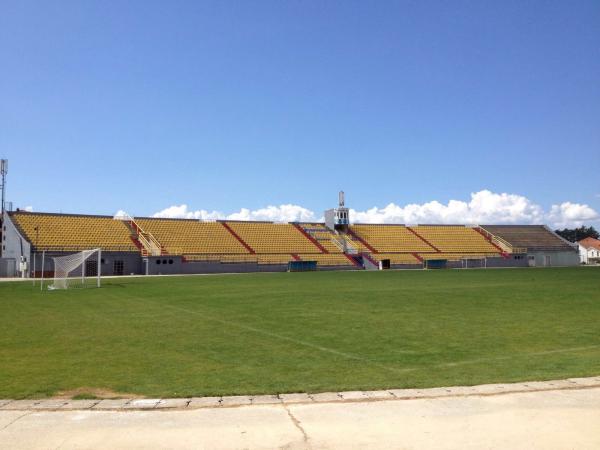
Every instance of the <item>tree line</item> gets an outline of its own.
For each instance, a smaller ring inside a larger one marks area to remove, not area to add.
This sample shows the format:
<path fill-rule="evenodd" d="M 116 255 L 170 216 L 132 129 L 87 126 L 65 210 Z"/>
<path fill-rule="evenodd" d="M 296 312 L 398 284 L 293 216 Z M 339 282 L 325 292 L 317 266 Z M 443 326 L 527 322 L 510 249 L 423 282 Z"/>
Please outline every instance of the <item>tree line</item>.
<path fill-rule="evenodd" d="M 596 229 L 592 226 L 589 227 L 583 226 L 571 229 L 567 228 L 560 230 L 554 230 L 558 235 L 571 242 L 577 242 L 588 237 L 598 239 L 600 235 Z"/>

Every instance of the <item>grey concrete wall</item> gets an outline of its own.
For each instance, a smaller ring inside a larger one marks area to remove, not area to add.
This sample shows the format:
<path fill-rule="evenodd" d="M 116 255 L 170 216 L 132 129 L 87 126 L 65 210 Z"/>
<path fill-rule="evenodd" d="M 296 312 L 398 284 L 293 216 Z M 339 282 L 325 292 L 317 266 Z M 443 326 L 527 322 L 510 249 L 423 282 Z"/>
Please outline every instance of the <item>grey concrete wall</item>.
<path fill-rule="evenodd" d="M 102 252 L 102 258 L 103 262 L 102 267 L 102 275 L 114 275 L 114 261 L 123 261 L 124 266 L 123 275 L 136 274 L 144 274 L 141 255 L 137 253 L 113 252 Z"/>
<path fill-rule="evenodd" d="M 501 258 L 487 258 L 487 267 L 491 268 L 508 267 L 528 267 L 528 261 L 526 255 L 511 255 L 509 259 Z"/>
<path fill-rule="evenodd" d="M 576 266 L 580 265 L 579 252 L 574 249 L 571 251 L 550 251 L 528 252 L 527 257 L 533 257 L 536 267 L 545 267 L 568 266 Z"/>
<path fill-rule="evenodd" d="M 17 264 L 15 259 L 9 258 L 0 258 L 0 277 L 13 277 L 17 276 Z"/>
<path fill-rule="evenodd" d="M 229 263 L 209 262 L 193 261 L 183 262 L 181 256 L 163 256 L 159 257 L 148 257 L 148 275 L 190 274 L 217 273 L 240 273 L 263 272 L 285 272 L 287 269 L 287 265 L 261 265 L 254 263 Z M 142 270 L 145 271 L 145 265 Z M 160 260 L 160 264 L 156 263 Z"/>
<path fill-rule="evenodd" d="M 514 267 L 528 267 L 528 263 L 526 255 L 519 255 L 522 257 L 515 258 L 514 255 L 508 258 L 498 257 L 487 258 L 486 260 L 480 259 L 471 259 L 464 261 L 448 261 L 448 268 L 491 268 Z"/>
<path fill-rule="evenodd" d="M 417 264 L 391 264 L 390 268 L 393 269 L 423 269 L 423 265 L 424 264 L 421 263 Z"/>
<path fill-rule="evenodd" d="M 265 272 L 287 272 L 287 264 L 273 264 L 273 265 L 250 263 L 230 263 L 208 262 L 193 261 L 183 262 L 180 256 L 163 256 L 159 257 L 148 257 L 148 275 L 155 275 L 221 273 L 242 273 Z M 329 270 L 362 270 L 353 266 L 334 266 L 332 267 L 318 267 L 318 270 L 326 271 Z M 145 273 L 145 262 L 142 260 L 142 273 Z M 159 259 L 160 264 L 156 264 Z"/>
<path fill-rule="evenodd" d="M 361 267 L 353 266 L 317 266 L 317 270 L 322 271 L 333 271 L 348 270 L 352 271 L 353 270 L 365 270 Z"/>
<path fill-rule="evenodd" d="M 568 266 L 578 266 L 580 263 L 580 258 L 577 250 L 573 249 L 572 251 L 550 251 L 528 252 L 528 257 L 534 261 L 536 267 Z"/>
<path fill-rule="evenodd" d="M 101 275 L 108 276 L 115 275 L 114 266 L 114 261 L 123 261 L 123 275 L 138 274 L 143 274 L 142 269 L 142 261 L 140 255 L 136 253 L 126 252 L 102 252 L 101 257 Z M 45 276 L 51 276 L 54 270 L 54 264 L 53 257 L 63 256 L 75 253 L 76 252 L 46 252 L 44 259 L 44 268 Z M 35 258 L 36 276 L 40 277 L 42 269 L 42 260 L 43 254 L 40 252 L 32 255 L 32 264 L 30 268 L 33 272 L 33 261 Z M 78 268 L 70 275 L 75 277 L 81 275 L 81 270 Z M 90 259 L 97 259 L 95 255 Z"/>
<path fill-rule="evenodd" d="M 509 267 L 527 267 L 528 263 L 526 255 L 520 255 L 523 257 L 517 258 L 512 257 L 507 259 L 503 258 L 488 258 L 486 263 L 482 260 L 476 259 L 472 260 L 468 260 L 467 268 L 483 268 L 487 266 L 488 268 Z M 391 266 L 392 269 L 423 269 L 423 264 L 406 264 L 400 265 L 396 264 Z M 447 261 L 447 268 L 464 268 L 465 264 L 460 261 Z"/>
<path fill-rule="evenodd" d="M 2 243 L 0 256 L 7 259 L 12 259 L 16 261 L 16 270 L 19 271 L 19 264 L 21 256 L 25 257 L 30 267 L 31 267 L 31 261 L 30 254 L 31 248 L 30 244 L 19 232 L 7 213 L 5 211 L 3 218 Z"/>

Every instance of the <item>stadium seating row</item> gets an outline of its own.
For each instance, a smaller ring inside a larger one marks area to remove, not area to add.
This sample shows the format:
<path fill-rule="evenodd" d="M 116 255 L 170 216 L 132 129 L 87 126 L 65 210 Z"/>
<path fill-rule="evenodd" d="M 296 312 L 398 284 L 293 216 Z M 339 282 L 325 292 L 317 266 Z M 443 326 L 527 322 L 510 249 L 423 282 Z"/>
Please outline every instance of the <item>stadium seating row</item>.
<path fill-rule="evenodd" d="M 223 255 L 197 254 L 195 255 L 183 255 L 189 261 L 205 261 L 209 262 L 216 261 L 223 263 L 246 263 L 269 264 L 286 264 L 291 261 L 297 260 L 292 254 L 269 254 Z M 343 254 L 305 254 L 297 255 L 299 260 L 308 261 L 316 261 L 321 266 L 350 266 L 354 264 Z"/>
<path fill-rule="evenodd" d="M 307 234 L 312 237 L 324 248 L 327 253 L 334 254 L 342 254 L 342 247 L 334 242 L 337 235 L 329 229 L 322 223 L 303 223 L 299 224 Z"/>
<path fill-rule="evenodd" d="M 421 226 L 411 227 L 418 235 L 422 237 L 433 246 L 442 252 L 451 253 L 497 253 L 500 251 L 494 246 L 482 235 L 473 228 L 462 226 Z"/>
<path fill-rule="evenodd" d="M 497 257 L 500 255 L 497 253 L 470 253 L 466 252 L 456 253 L 446 253 L 442 252 L 440 253 L 420 253 L 419 256 L 424 260 L 445 259 L 449 261 L 457 261 L 463 259 L 481 259 L 487 257 Z"/>
<path fill-rule="evenodd" d="M 407 227 L 402 225 L 353 225 L 349 229 L 380 253 L 405 252 L 429 253 L 434 252 L 471 254 L 476 253 L 498 255 L 500 251 L 481 234 L 473 228 L 456 225 L 444 225 Z"/>
<path fill-rule="evenodd" d="M 201 222 L 197 220 L 157 219 L 136 219 L 136 221 L 145 231 L 150 233 L 161 243 L 168 253 L 176 255 L 185 253 L 198 254 L 222 253 L 247 254 L 250 252 L 219 222 Z"/>
<path fill-rule="evenodd" d="M 269 254 L 282 253 L 290 254 L 293 253 L 321 253 L 320 249 L 292 224 L 282 224 L 263 222 L 227 222 L 228 226 L 250 247 L 257 253 L 265 253 Z"/>
<path fill-rule="evenodd" d="M 152 234 L 162 246 L 167 255 L 184 255 L 189 260 L 232 262 L 256 262 L 260 264 L 284 264 L 294 259 L 294 253 L 302 260 L 314 260 L 323 265 L 352 265 L 353 263 L 342 251 L 344 240 L 353 253 L 371 253 L 375 260 L 389 259 L 392 264 L 412 264 L 420 261 L 412 254 L 418 254 L 423 259 L 457 259 L 468 257 L 499 256 L 499 250 L 477 231 L 469 227 L 452 225 L 407 227 L 403 225 L 352 225 L 349 234 L 338 234 L 330 230 L 322 223 L 283 224 L 266 222 L 203 222 L 196 220 L 141 218 L 135 221 L 145 232 Z M 126 251 L 139 251 L 132 239 L 132 233 L 127 223 L 104 216 L 84 216 L 17 212 L 12 214 L 13 220 L 29 240 L 38 250 L 65 249 L 73 250 L 100 247 L 105 250 Z M 522 240 L 528 239 L 530 229 L 506 229 L 504 233 L 517 232 Z M 545 232 L 554 238 L 549 244 L 556 244 L 556 240 L 551 233 Z"/>
<path fill-rule="evenodd" d="M 377 254 L 372 254 L 371 257 L 377 261 L 388 260 L 390 261 L 390 264 L 421 264 L 418 258 L 411 254 L 404 253 L 379 253 Z"/>
<path fill-rule="evenodd" d="M 349 229 L 366 242 L 378 252 L 384 253 L 387 252 L 402 252 L 435 251 L 435 249 L 422 240 L 403 225 L 359 225 L 352 225 Z"/>
<path fill-rule="evenodd" d="M 511 244 L 514 247 L 528 248 L 534 250 L 572 250 L 571 245 L 560 238 L 545 227 L 541 225 L 529 225 L 525 226 L 517 225 L 482 225 L 481 228 Z"/>
<path fill-rule="evenodd" d="M 138 251 L 131 238 L 131 233 L 126 224 L 119 220 L 115 220 L 111 217 L 95 216 L 76 216 L 72 215 L 16 213 L 12 215 L 13 221 L 33 245 L 43 250 L 78 250 L 94 248 L 100 248 L 110 251 Z"/>
<path fill-rule="evenodd" d="M 351 235 L 347 234 L 338 234 L 329 229 L 322 223 L 302 223 L 300 225 L 306 233 L 313 237 L 328 253 L 338 254 L 343 253 L 344 243 L 346 241 L 346 248 L 350 251 L 354 250 L 360 253 L 370 251 L 365 245 Z"/>
<path fill-rule="evenodd" d="M 246 263 L 269 264 L 285 264 L 296 259 L 290 254 L 192 254 L 190 255 L 183 255 L 187 261 L 203 261 L 210 262 L 215 261 L 223 263 Z"/>

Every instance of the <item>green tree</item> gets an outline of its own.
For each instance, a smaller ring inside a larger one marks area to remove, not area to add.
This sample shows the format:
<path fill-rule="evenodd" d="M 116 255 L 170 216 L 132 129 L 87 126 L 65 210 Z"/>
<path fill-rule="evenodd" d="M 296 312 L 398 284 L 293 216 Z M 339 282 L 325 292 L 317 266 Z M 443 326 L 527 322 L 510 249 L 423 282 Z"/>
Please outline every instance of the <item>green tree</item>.
<path fill-rule="evenodd" d="M 562 230 L 555 230 L 556 233 L 563 238 L 572 242 L 576 242 L 586 238 L 590 237 L 598 239 L 600 235 L 597 230 L 595 230 L 593 226 L 588 227 L 582 226 L 578 228 L 570 229 L 566 228 Z"/>

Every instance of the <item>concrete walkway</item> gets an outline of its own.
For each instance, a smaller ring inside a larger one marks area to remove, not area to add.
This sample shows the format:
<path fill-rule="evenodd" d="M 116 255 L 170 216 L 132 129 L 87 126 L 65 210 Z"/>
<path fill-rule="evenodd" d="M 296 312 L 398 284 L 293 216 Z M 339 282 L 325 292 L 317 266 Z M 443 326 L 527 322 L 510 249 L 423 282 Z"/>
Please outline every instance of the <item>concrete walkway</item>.
<path fill-rule="evenodd" d="M 184 448 L 229 449 L 244 448 L 331 449 L 336 448 L 471 449 L 490 448 L 507 449 L 600 449 L 600 377 L 558 381 L 434 389 L 319 394 L 315 395 L 293 394 L 281 396 L 236 397 L 192 399 L 85 401 L 76 405 L 66 400 L 51 400 L 43 402 L 0 401 L 0 449 L 94 449 L 98 448 L 137 449 L 154 448 L 177 449 Z"/>

